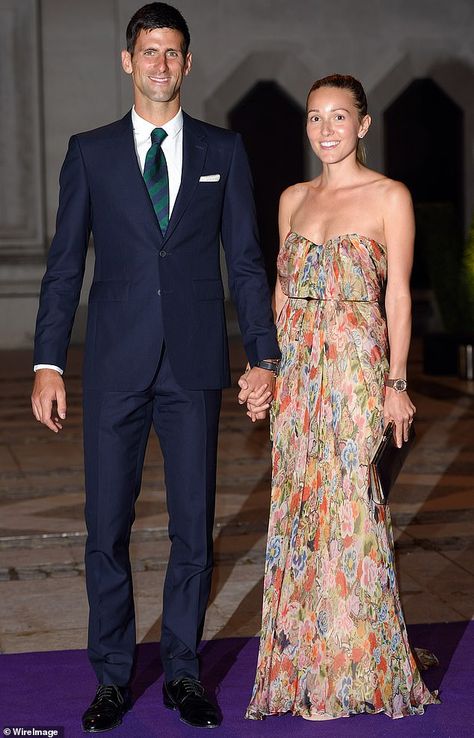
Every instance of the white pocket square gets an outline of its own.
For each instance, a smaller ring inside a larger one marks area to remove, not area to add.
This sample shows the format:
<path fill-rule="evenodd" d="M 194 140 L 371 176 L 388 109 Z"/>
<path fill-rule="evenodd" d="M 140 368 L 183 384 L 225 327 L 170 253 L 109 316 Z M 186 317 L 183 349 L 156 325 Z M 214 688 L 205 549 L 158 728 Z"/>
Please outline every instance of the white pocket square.
<path fill-rule="evenodd" d="M 204 175 L 200 177 L 199 181 L 202 182 L 219 182 L 220 180 L 220 174 L 213 174 L 209 175 Z"/>

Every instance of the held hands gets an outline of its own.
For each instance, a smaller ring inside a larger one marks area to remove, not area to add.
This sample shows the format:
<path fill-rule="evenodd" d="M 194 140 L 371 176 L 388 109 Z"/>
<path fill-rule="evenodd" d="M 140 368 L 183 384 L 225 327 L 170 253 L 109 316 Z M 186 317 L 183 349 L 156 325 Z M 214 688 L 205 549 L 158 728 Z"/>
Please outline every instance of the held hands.
<path fill-rule="evenodd" d="M 57 434 L 63 427 L 61 421 L 65 419 L 67 410 L 65 386 L 61 374 L 53 369 L 44 368 L 36 371 L 34 385 L 31 397 L 32 410 L 36 420 L 40 422 Z"/>
<path fill-rule="evenodd" d="M 243 404 L 247 403 L 248 410 L 247 414 L 253 422 L 264 419 L 272 401 L 275 382 L 275 377 L 272 371 L 254 366 L 252 369 L 248 368 L 238 381 L 240 389 L 238 400 L 239 404 Z"/>
<path fill-rule="evenodd" d="M 398 447 L 402 447 L 402 442 L 408 440 L 408 434 L 416 409 L 409 397 L 406 391 L 400 392 L 396 392 L 393 388 L 386 387 L 384 407 L 384 428 L 392 420 L 395 424 L 395 440 Z"/>

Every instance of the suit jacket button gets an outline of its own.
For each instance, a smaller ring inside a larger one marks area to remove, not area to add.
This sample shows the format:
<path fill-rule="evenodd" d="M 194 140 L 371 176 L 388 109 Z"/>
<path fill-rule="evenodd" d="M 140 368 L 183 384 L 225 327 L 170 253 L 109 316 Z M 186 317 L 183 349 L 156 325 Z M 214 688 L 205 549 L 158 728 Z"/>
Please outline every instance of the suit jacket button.
<path fill-rule="evenodd" d="M 157 295 L 160 296 L 161 296 L 161 289 L 158 289 L 157 291 Z"/>
<path fill-rule="evenodd" d="M 160 257 L 165 257 L 167 254 L 168 253 L 164 250 L 161 250 L 159 253 Z"/>

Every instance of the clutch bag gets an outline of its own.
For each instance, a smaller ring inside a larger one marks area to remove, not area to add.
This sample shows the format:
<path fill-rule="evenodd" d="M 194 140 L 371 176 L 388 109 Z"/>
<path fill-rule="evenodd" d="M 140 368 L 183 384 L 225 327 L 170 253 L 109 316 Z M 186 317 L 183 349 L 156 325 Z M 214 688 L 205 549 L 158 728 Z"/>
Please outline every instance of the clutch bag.
<path fill-rule="evenodd" d="M 408 440 L 402 444 L 401 448 L 397 448 L 394 436 L 395 423 L 390 422 L 385 429 L 381 438 L 376 446 L 369 466 L 370 480 L 370 490 L 371 496 L 376 504 L 386 505 L 390 491 L 394 484 L 405 461 L 407 456 L 415 441 L 415 432 L 413 423 L 409 426 Z"/>

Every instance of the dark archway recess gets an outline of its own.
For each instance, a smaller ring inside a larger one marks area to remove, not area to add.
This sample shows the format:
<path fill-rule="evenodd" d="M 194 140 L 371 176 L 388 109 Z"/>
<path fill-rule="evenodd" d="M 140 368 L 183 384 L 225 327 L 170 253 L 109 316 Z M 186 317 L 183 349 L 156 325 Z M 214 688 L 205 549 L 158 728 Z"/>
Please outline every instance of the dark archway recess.
<path fill-rule="evenodd" d="M 404 182 L 411 191 L 416 211 L 417 229 L 412 285 L 416 289 L 425 289 L 431 287 L 429 257 L 429 244 L 438 239 L 441 217 L 443 232 L 450 234 L 450 243 L 446 243 L 446 248 L 462 249 L 464 185 L 463 176 L 464 124 L 462 109 L 430 78 L 415 79 L 384 112 L 385 160 L 385 171 L 388 176 Z"/>
<path fill-rule="evenodd" d="M 279 246 L 278 223 L 278 204 L 281 193 L 286 187 L 304 180 L 304 110 L 295 103 L 275 81 L 260 81 L 254 85 L 228 114 L 229 128 L 241 133 L 247 151 L 254 181 L 258 224 L 269 284 L 273 291 L 276 278 L 276 260 Z"/>

